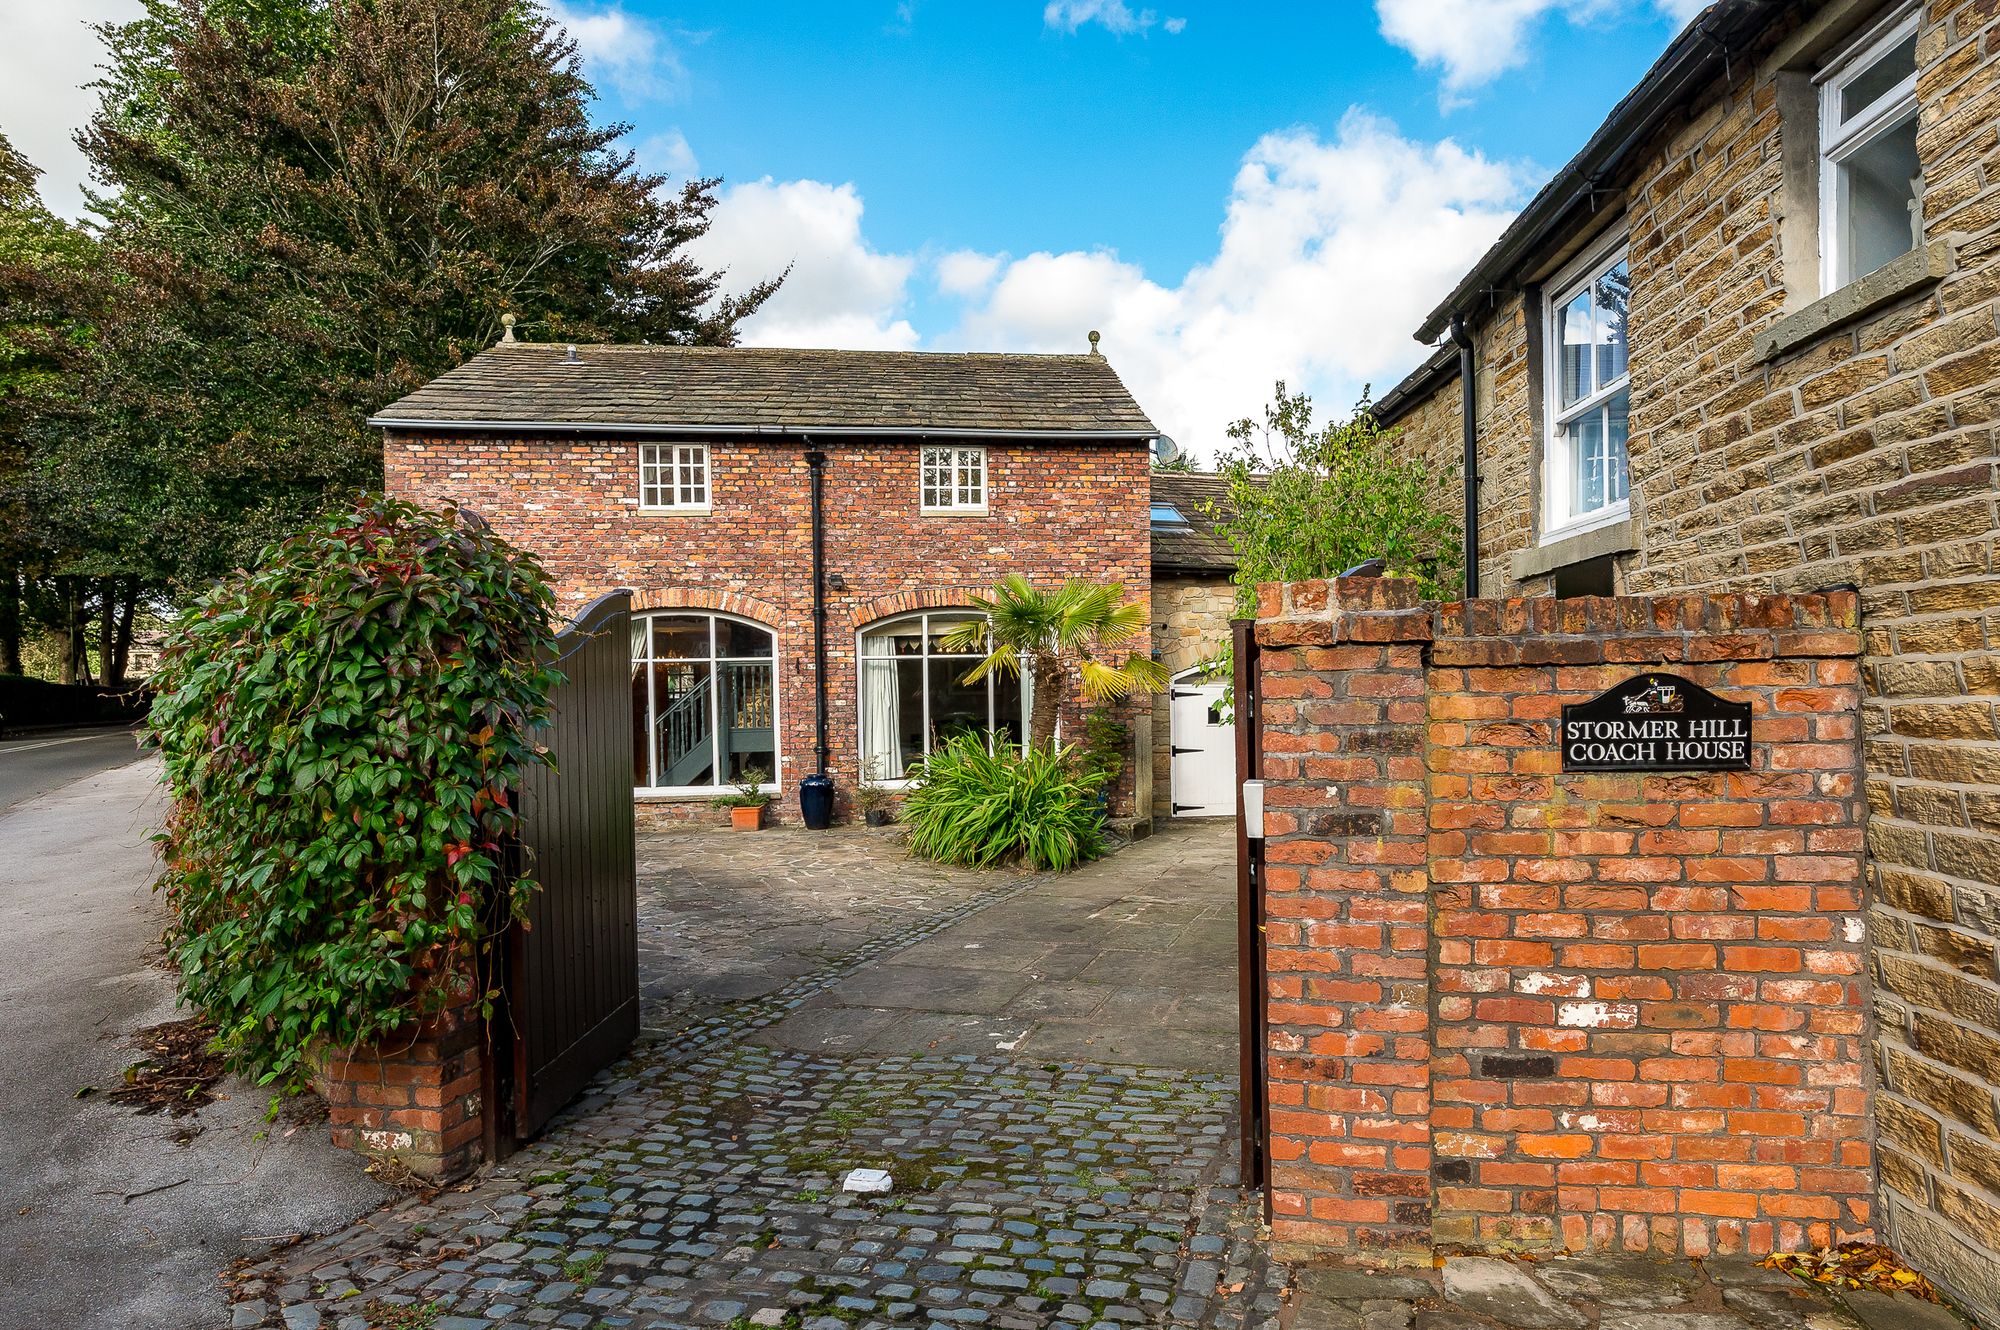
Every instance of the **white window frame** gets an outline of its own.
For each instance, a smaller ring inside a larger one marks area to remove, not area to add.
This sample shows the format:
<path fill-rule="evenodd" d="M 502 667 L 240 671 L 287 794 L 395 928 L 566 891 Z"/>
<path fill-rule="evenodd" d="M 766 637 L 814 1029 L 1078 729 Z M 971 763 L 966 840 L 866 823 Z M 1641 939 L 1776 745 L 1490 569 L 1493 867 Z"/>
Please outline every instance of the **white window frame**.
<path fill-rule="evenodd" d="M 651 734 L 658 708 L 658 681 L 654 669 L 652 621 L 657 618 L 706 618 L 709 625 L 709 653 L 698 661 L 709 664 L 711 682 L 724 663 L 769 663 L 772 685 L 773 770 L 762 789 L 776 796 L 783 795 L 783 701 L 777 629 L 768 624 L 741 616 L 693 608 L 648 611 L 632 615 L 633 624 L 645 624 L 647 701 L 648 761 L 649 778 L 656 774 L 659 757 L 656 738 Z M 721 731 L 720 690 L 712 681 L 709 692 L 711 762 L 719 783 L 693 786 L 634 785 L 634 797 L 713 797 L 736 788 L 733 782 L 722 779 L 719 748 Z M 766 633 L 772 641 L 769 658 L 719 655 L 719 622 L 737 622 Z"/>
<path fill-rule="evenodd" d="M 1843 162 L 1917 113 L 1917 70 L 1883 94 L 1850 123 L 1841 124 L 1841 98 L 1847 86 L 1885 52 L 1917 32 L 1922 14 L 1917 0 L 1909 0 L 1872 27 L 1816 75 L 1819 91 L 1820 145 L 1819 149 L 1821 294 L 1829 294 L 1864 275 L 1845 271 L 1852 257 L 1843 251 L 1845 203 Z"/>
<path fill-rule="evenodd" d="M 987 455 L 984 446 L 953 444 L 941 445 L 923 444 L 920 449 L 919 499 L 921 514 L 987 513 Z"/>
<path fill-rule="evenodd" d="M 930 648 L 933 618 L 959 623 L 981 617 L 980 612 L 970 607 L 949 607 L 897 615 L 872 622 L 856 632 L 856 761 L 864 764 L 870 759 L 866 752 L 867 662 L 919 659 L 923 662 L 922 731 L 927 746 L 931 739 L 931 695 L 929 663 L 936 658 Z M 1031 741 L 1032 688 L 1030 674 L 1024 669 L 1012 680 L 996 670 L 987 674 L 988 718 L 986 732 L 990 752 L 998 714 L 1000 690 L 1009 684 L 1019 697 L 1020 750 L 1025 754 Z M 923 649 L 918 657 L 872 656 L 865 654 L 863 638 L 911 622 L 917 622 Z M 912 777 L 886 777 L 869 781 L 886 789 L 901 790 L 912 785 Z M 942 659 L 965 659 L 969 668 L 986 654 L 976 651 L 962 656 L 949 654 Z M 868 779 L 865 769 L 860 776 Z"/>
<path fill-rule="evenodd" d="M 711 509 L 711 472 L 709 447 L 705 444 L 668 443 L 641 443 L 638 450 L 640 511 L 652 512 L 708 513 Z"/>
<path fill-rule="evenodd" d="M 1545 285 L 1542 302 L 1544 379 L 1541 544 L 1548 544 L 1628 518 L 1630 511 L 1629 458 L 1625 497 L 1585 513 L 1573 510 L 1577 460 L 1563 426 L 1602 408 L 1617 392 L 1630 390 L 1629 322 L 1626 371 L 1607 385 L 1595 385 L 1591 394 L 1565 407 L 1561 403 L 1562 312 L 1566 304 L 1623 260 L 1629 264 L 1628 235 L 1622 227 L 1613 229 L 1575 258 Z"/>

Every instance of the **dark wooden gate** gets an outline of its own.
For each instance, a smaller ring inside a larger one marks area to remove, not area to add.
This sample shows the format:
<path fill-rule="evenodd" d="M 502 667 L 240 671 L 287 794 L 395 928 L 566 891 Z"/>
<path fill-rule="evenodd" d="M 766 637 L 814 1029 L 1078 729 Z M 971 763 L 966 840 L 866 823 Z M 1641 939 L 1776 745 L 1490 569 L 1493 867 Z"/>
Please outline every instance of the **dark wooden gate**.
<path fill-rule="evenodd" d="M 1234 659 L 1233 691 L 1236 747 L 1237 900 L 1239 1005 L 1239 1118 L 1242 1184 L 1262 1191 L 1266 1222 L 1271 1218 L 1267 998 L 1264 958 L 1264 880 L 1263 839 L 1251 836 L 1243 807 L 1243 782 L 1261 778 L 1259 672 L 1258 650 L 1252 620 L 1232 620 Z"/>
<path fill-rule="evenodd" d="M 552 721 L 542 741 L 551 749 L 555 767 L 535 771 L 523 782 L 521 863 L 541 884 L 528 909 L 529 926 L 511 928 L 505 957 L 504 1002 L 493 1026 L 495 1156 L 534 1136 L 597 1072 L 624 1052 L 638 1033 L 639 1016 L 632 743 L 630 593 L 620 590 L 593 601 L 557 638 L 556 666 L 566 678 L 552 693 Z"/>

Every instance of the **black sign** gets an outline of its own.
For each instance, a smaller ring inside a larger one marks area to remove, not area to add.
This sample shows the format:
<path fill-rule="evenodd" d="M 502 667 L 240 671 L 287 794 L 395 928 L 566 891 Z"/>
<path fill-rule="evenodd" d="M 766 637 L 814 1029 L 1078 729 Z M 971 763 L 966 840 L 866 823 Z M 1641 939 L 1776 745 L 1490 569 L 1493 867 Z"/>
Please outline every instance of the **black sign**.
<path fill-rule="evenodd" d="M 1562 770 L 1582 772 L 1715 771 L 1750 769 L 1751 704 L 1728 701 L 1689 681 L 1671 674 L 1646 674 L 1629 679 L 1588 702 L 1563 706 L 1561 729 Z"/>

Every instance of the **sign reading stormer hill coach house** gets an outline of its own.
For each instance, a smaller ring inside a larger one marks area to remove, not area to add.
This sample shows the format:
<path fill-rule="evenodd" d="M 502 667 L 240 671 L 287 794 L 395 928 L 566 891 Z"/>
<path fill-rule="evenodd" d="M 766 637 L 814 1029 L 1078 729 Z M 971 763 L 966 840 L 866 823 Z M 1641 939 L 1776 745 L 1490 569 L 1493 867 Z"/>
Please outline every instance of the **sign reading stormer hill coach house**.
<path fill-rule="evenodd" d="M 1724 700 L 1695 683 L 1671 674 L 1651 673 L 1631 678 L 1587 702 L 1563 706 L 1561 728 L 1562 770 L 1578 772 L 1728 771 L 1750 769 L 1751 705 Z"/>

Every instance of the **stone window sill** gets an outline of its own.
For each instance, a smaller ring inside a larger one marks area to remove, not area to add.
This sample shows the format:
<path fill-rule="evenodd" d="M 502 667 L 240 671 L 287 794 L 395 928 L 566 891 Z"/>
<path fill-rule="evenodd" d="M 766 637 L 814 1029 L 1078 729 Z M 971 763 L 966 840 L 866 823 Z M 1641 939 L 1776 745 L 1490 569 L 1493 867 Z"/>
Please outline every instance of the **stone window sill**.
<path fill-rule="evenodd" d="M 1768 361 L 1790 353 L 1823 336 L 1910 295 L 1950 275 L 1954 268 L 1951 247 L 1945 240 L 1934 240 L 1787 316 L 1756 337 L 1754 353 L 1759 361 Z"/>
<path fill-rule="evenodd" d="M 1593 528 L 1565 538 L 1518 553 L 1513 557 L 1512 572 L 1516 581 L 1545 576 L 1560 568 L 1603 556 L 1631 552 L 1638 548 L 1638 519 L 1629 518 Z"/>

